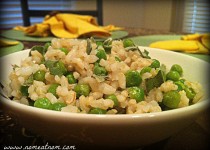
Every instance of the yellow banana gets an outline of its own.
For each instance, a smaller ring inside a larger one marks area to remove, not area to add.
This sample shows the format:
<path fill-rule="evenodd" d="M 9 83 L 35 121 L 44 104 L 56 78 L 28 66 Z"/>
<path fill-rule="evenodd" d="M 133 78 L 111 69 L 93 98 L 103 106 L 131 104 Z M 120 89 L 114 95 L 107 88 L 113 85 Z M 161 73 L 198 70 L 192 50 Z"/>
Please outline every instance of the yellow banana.
<path fill-rule="evenodd" d="M 8 40 L 4 39 L 0 39 L 0 47 L 11 46 L 16 45 L 20 42 L 16 41 Z"/>

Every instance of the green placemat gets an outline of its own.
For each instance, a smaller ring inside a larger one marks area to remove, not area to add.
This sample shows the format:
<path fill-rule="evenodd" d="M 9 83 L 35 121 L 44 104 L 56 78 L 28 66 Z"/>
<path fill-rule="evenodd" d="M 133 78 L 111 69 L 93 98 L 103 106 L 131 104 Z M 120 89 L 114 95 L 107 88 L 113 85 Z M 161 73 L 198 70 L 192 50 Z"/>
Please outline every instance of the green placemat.
<path fill-rule="evenodd" d="M 56 37 L 52 37 L 54 36 L 46 37 L 34 37 L 25 35 L 24 32 L 15 30 L 6 30 L 8 31 L 3 31 L 1 34 L 1 36 L 5 37 L 9 39 L 19 40 L 23 41 L 27 41 L 42 42 L 47 42 L 51 41 L 51 40 Z M 123 38 L 127 36 L 128 34 L 128 32 L 124 31 L 114 31 L 110 33 L 113 35 L 109 36 L 114 39 Z M 96 40 L 104 40 L 104 38 L 96 38 Z"/>
<path fill-rule="evenodd" d="M 23 43 L 19 42 L 19 44 L 11 46 L 0 47 L 0 57 L 7 55 L 11 53 L 12 53 L 23 50 L 24 46 Z"/>
<path fill-rule="evenodd" d="M 5 30 L 7 31 L 3 31 L 1 34 L 1 36 L 5 37 L 9 39 L 19 40 L 24 41 L 32 41 L 36 42 L 34 41 L 39 42 L 47 42 L 53 40 L 51 39 L 55 37 L 36 37 L 26 36 L 24 33 L 24 32 L 16 30 Z"/>
<path fill-rule="evenodd" d="M 188 55 L 201 59 L 210 63 L 210 56 L 209 55 L 201 54 L 190 54 L 184 53 L 187 55 Z"/>
<path fill-rule="evenodd" d="M 126 31 L 114 31 L 110 34 L 112 34 L 111 37 L 113 39 L 117 39 L 126 38 L 124 37 L 128 36 L 128 32 Z"/>
<path fill-rule="evenodd" d="M 144 46 L 148 46 L 152 43 L 157 41 L 170 40 L 176 40 L 180 39 L 182 35 L 151 35 L 147 36 L 141 36 L 131 37 L 130 40 L 131 38 L 136 45 Z M 201 59 L 205 61 L 210 62 L 210 57 L 209 55 L 201 54 L 194 54 L 182 53 L 188 55 Z"/>
<path fill-rule="evenodd" d="M 176 40 L 180 39 L 182 35 L 152 35 L 148 36 L 139 36 L 129 38 L 132 39 L 136 45 L 144 46 L 148 46 L 152 43 L 157 41 L 168 40 Z"/>

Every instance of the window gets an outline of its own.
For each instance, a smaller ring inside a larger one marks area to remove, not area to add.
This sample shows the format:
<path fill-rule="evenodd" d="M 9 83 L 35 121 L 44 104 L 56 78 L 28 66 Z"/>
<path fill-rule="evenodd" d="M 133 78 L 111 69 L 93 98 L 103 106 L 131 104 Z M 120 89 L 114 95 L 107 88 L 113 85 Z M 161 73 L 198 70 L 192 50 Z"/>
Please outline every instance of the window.
<path fill-rule="evenodd" d="M 210 4 L 208 0 L 185 0 L 184 14 L 183 29 L 182 27 L 183 32 L 194 33 L 203 33 L 210 32 Z"/>
<path fill-rule="evenodd" d="M 18 25 L 22 25 L 22 17 L 20 5 L 20 1 L 16 0 L 2 0 L 4 1 L 0 1 L 0 7 L 1 5 L 0 12 L 0 21 L 1 19 L 0 24 L 1 28 L 11 28 Z"/>
<path fill-rule="evenodd" d="M 0 25 L 2 29 L 7 29 L 15 27 L 13 26 L 23 25 L 21 9 L 20 1 L 18 0 L 1 0 L 0 3 L 1 8 L 0 9 Z M 29 9 L 38 9 L 36 8 L 42 9 L 56 10 L 60 10 L 75 9 L 75 1 L 65 0 L 46 0 L 48 1 L 40 0 L 29 0 Z M 40 22 L 44 21 L 42 17 L 32 17 L 31 20 L 32 24 Z"/>
<path fill-rule="evenodd" d="M 53 10 L 51 11 L 57 10 L 57 11 L 61 10 L 65 10 L 74 9 L 74 2 L 76 1 L 68 0 L 50 0 L 46 1 L 40 0 L 29 0 L 29 9 L 37 10 L 35 9 L 42 10 Z M 43 21 L 43 17 L 31 17 L 30 22 L 31 20 L 31 24 L 32 24 L 36 23 L 41 22 Z"/>

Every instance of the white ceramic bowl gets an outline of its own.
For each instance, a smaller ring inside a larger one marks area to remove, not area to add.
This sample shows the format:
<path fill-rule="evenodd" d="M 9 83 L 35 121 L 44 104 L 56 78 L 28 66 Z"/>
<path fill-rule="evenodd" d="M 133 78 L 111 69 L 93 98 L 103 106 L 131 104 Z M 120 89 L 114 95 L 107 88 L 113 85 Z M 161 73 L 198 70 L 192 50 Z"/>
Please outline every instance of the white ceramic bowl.
<path fill-rule="evenodd" d="M 21 124 L 32 131 L 45 137 L 49 140 L 60 144 L 83 145 L 118 147 L 137 147 L 157 142 L 169 137 L 192 123 L 209 105 L 209 98 L 205 98 L 201 101 L 193 105 L 186 107 L 163 112 L 143 114 L 128 115 L 105 115 L 83 114 L 78 114 L 46 110 L 28 106 L 11 101 L 1 96 L 0 104 L 7 113 L 14 118 Z M 146 49 L 150 52 L 150 56 L 159 60 L 169 68 L 173 64 L 180 64 L 184 70 L 184 75 L 188 80 L 200 82 L 206 91 L 208 92 L 209 84 L 208 73 L 210 69 L 209 63 L 196 58 L 179 53 L 154 49 L 146 47 L 141 47 Z M 1 67 L 6 69 L 1 74 L 1 82 L 5 82 L 8 78 L 8 74 L 11 70 L 11 64 L 19 63 L 21 59 L 27 57 L 29 51 L 26 50 L 5 56 L 0 59 Z"/>

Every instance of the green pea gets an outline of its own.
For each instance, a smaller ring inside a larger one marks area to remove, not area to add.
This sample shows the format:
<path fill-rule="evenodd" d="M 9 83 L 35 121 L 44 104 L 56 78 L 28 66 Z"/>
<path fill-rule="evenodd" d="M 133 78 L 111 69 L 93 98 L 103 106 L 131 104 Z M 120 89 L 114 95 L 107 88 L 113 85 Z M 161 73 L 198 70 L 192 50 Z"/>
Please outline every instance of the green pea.
<path fill-rule="evenodd" d="M 186 92 L 186 96 L 191 100 L 193 100 L 193 98 L 194 98 L 196 94 L 194 90 L 191 88 L 188 87 L 183 83 L 187 80 L 183 79 L 180 79 L 180 80 L 173 83 L 176 84 L 178 87 L 178 91 L 183 90 Z"/>
<path fill-rule="evenodd" d="M 166 79 L 168 80 L 177 81 L 180 79 L 180 74 L 176 71 L 169 71 L 166 75 Z"/>
<path fill-rule="evenodd" d="M 128 89 L 129 97 L 132 99 L 134 99 L 138 102 L 142 101 L 143 99 L 144 101 L 144 94 L 145 96 L 144 91 L 142 88 L 138 87 L 131 87 L 129 88 Z"/>
<path fill-rule="evenodd" d="M 89 112 L 89 114 L 106 114 L 107 111 L 100 108 L 92 108 Z"/>
<path fill-rule="evenodd" d="M 28 90 L 29 86 L 23 86 L 23 84 L 20 88 L 21 94 L 24 96 L 28 96 L 29 95 Z"/>
<path fill-rule="evenodd" d="M 46 109 L 51 109 L 52 107 L 52 105 L 49 99 L 45 98 L 38 98 L 34 103 L 34 107 L 36 107 Z"/>
<path fill-rule="evenodd" d="M 53 84 L 51 84 L 47 91 L 48 93 L 52 93 L 54 96 L 58 97 L 57 93 L 56 95 L 56 90 L 59 85 L 60 84 L 55 83 Z"/>
<path fill-rule="evenodd" d="M 170 91 L 163 94 L 163 100 L 162 101 L 164 105 L 168 107 L 173 109 L 178 107 L 179 104 L 181 99 L 181 96 L 178 91 Z"/>
<path fill-rule="evenodd" d="M 147 72 L 150 72 L 152 68 L 150 67 L 145 67 L 140 71 L 140 75 L 142 75 Z"/>
<path fill-rule="evenodd" d="M 60 102 L 55 102 L 57 103 L 52 104 L 52 110 L 59 111 L 61 111 L 62 107 L 68 106 L 64 103 Z"/>
<path fill-rule="evenodd" d="M 183 70 L 181 66 L 177 64 L 175 64 L 173 65 L 172 66 L 170 70 L 173 71 L 177 71 L 180 75 L 181 77 L 183 73 Z"/>
<path fill-rule="evenodd" d="M 124 48 L 129 47 L 135 46 L 134 42 L 130 39 L 125 39 L 124 38 L 123 43 Z"/>
<path fill-rule="evenodd" d="M 57 61 L 49 60 L 45 60 L 44 65 L 48 68 L 54 67 L 53 66 L 56 62 Z"/>
<path fill-rule="evenodd" d="M 150 66 L 152 68 L 159 68 L 160 66 L 160 62 L 158 60 L 154 59 Z"/>
<path fill-rule="evenodd" d="M 65 53 L 66 56 L 68 53 L 69 52 L 67 48 L 59 48 L 61 51 Z"/>
<path fill-rule="evenodd" d="M 129 70 L 129 72 L 128 70 L 125 74 L 126 78 L 126 87 L 139 86 L 141 84 L 142 80 L 142 79 L 139 73 L 136 71 Z"/>
<path fill-rule="evenodd" d="M 70 74 L 66 75 L 66 77 L 68 81 L 69 84 L 73 84 L 77 83 L 77 80 L 74 78 L 73 73 L 68 73 Z"/>
<path fill-rule="evenodd" d="M 38 71 L 34 73 L 33 78 L 35 80 L 44 82 L 43 81 L 45 80 L 45 76 L 46 72 L 43 70 L 38 70 Z"/>
<path fill-rule="evenodd" d="M 184 79 L 182 79 L 178 80 L 184 84 L 186 80 Z"/>
<path fill-rule="evenodd" d="M 185 87 L 184 83 L 183 83 L 179 80 L 180 81 L 175 81 L 174 84 L 176 84 L 178 87 L 178 89 L 176 90 L 180 91 L 185 89 Z"/>
<path fill-rule="evenodd" d="M 107 70 L 103 67 L 98 65 L 95 65 L 93 71 L 95 75 L 102 76 L 106 76 L 108 74 Z"/>
<path fill-rule="evenodd" d="M 119 103 L 117 98 L 115 94 L 110 94 L 112 95 L 106 95 L 105 98 L 107 99 L 111 99 L 114 103 L 114 107 L 119 106 Z"/>
<path fill-rule="evenodd" d="M 196 94 L 192 88 L 189 88 L 187 87 L 183 90 L 186 92 L 186 96 L 191 100 L 195 97 Z"/>
<path fill-rule="evenodd" d="M 99 58 L 100 61 L 102 59 L 107 60 L 107 58 L 105 50 L 101 49 L 99 49 L 97 53 L 96 52 L 96 56 Z"/>
<path fill-rule="evenodd" d="M 76 91 L 76 93 L 78 99 L 81 95 L 88 96 L 91 90 L 90 86 L 87 84 L 77 84 L 74 88 L 75 93 Z"/>
<path fill-rule="evenodd" d="M 101 41 L 96 41 L 96 45 L 99 46 L 103 46 L 103 42 Z"/>
<path fill-rule="evenodd" d="M 63 62 L 61 61 L 57 61 L 55 62 L 49 65 L 51 65 L 49 68 L 51 74 L 54 75 L 60 75 L 58 76 L 65 75 L 67 72 L 67 70 Z"/>

